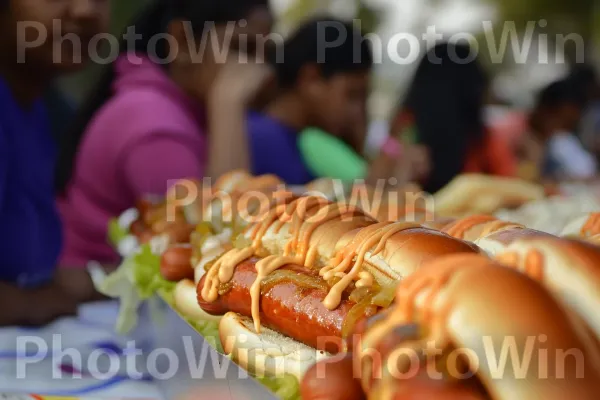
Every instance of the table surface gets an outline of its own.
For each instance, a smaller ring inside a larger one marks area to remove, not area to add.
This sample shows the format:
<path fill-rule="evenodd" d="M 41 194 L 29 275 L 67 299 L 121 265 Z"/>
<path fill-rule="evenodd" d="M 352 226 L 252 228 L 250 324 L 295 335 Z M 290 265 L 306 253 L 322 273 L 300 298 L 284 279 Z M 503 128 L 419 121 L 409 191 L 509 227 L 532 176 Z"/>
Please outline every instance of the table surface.
<path fill-rule="evenodd" d="M 77 317 L 61 319 L 46 327 L 35 329 L 12 327 L 0 329 L 0 399 L 3 393 L 32 393 L 49 396 L 77 397 L 87 399 L 186 399 L 191 394 L 194 400 L 223 400 L 276 399 L 271 393 L 226 357 L 214 351 L 195 330 L 182 319 L 165 303 L 158 299 L 159 318 L 151 318 L 147 307 L 141 307 L 139 323 L 135 331 L 126 337 L 117 335 L 114 331 L 114 325 L 118 312 L 118 303 L 113 301 L 90 304 L 80 307 Z"/>
<path fill-rule="evenodd" d="M 123 352 L 129 340 L 135 339 L 136 347 L 151 346 L 151 338 L 146 334 L 149 330 L 142 326 L 128 338 L 115 334 L 113 328 L 119 305 L 115 302 L 101 302 L 81 306 L 77 317 L 61 319 L 46 327 L 37 329 L 10 327 L 0 329 L 0 393 L 33 393 L 45 395 L 117 399 L 131 398 L 144 399 L 162 399 L 158 386 L 146 376 L 139 376 L 127 373 L 126 357 Z M 143 364 L 141 357 L 136 363 Z"/>

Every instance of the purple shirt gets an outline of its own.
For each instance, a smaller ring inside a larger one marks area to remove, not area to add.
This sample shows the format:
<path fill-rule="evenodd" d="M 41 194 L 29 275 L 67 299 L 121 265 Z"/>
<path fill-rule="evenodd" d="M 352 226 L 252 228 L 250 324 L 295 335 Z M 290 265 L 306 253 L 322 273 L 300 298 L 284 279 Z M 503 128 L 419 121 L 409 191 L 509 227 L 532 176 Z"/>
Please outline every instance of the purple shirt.
<path fill-rule="evenodd" d="M 0 272 L 0 280 L 18 284 L 24 287 L 31 287 L 46 283 L 53 277 L 62 242 L 61 227 L 54 196 L 54 179 L 56 147 L 45 108 L 41 99 L 25 110 L 17 104 L 4 80 L 0 79 Z"/>
<path fill-rule="evenodd" d="M 272 174 L 276 175 L 289 185 L 302 185 L 314 180 L 303 159 L 298 144 L 298 131 L 267 115 L 258 113 L 250 113 L 248 119 L 248 130 L 250 137 L 252 171 L 253 175 Z"/>
<path fill-rule="evenodd" d="M 163 69 L 146 58 L 140 64 L 133 55 L 123 56 L 115 64 L 117 78 L 114 84 L 114 95 L 96 114 L 85 132 L 75 163 L 75 173 L 65 197 L 59 200 L 65 231 L 65 244 L 60 265 L 71 267 L 82 267 L 91 259 L 103 263 L 117 263 L 119 258 L 107 241 L 107 227 L 109 220 L 131 207 L 144 195 L 165 195 L 170 180 L 189 178 L 199 178 L 203 176 L 207 160 L 206 149 L 205 121 L 203 107 L 196 103 L 169 78 Z"/>

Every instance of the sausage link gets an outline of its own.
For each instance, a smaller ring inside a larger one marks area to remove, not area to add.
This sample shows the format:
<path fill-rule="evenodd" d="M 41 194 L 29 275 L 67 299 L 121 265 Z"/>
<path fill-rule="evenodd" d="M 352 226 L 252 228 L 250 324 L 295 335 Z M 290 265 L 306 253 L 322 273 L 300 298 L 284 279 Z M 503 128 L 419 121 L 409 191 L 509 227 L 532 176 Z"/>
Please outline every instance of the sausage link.
<path fill-rule="evenodd" d="M 327 290 L 320 288 L 308 287 L 294 279 L 294 275 L 309 274 L 307 270 L 297 266 L 288 265 L 281 269 L 289 272 L 290 279 L 282 279 L 263 286 L 261 290 L 260 306 L 261 324 L 298 341 L 317 349 L 322 350 L 335 354 L 343 350 L 345 346 L 342 337 L 342 328 L 346 317 L 355 303 L 348 300 L 342 300 L 341 305 L 334 310 L 328 310 L 322 303 L 327 294 Z M 251 303 L 250 288 L 257 276 L 255 265 L 258 259 L 250 259 L 238 265 L 230 282 L 230 290 L 220 295 L 216 301 L 211 303 L 205 301 L 200 294 L 205 281 L 205 277 L 199 282 L 197 290 L 199 306 L 209 314 L 222 315 L 231 311 L 247 317 L 251 317 Z M 376 313 L 377 308 L 374 306 L 366 310 L 364 317 L 368 317 Z"/>
<path fill-rule="evenodd" d="M 163 278 L 169 281 L 176 282 L 186 279 L 194 279 L 194 270 L 191 264 L 191 257 L 192 251 L 191 247 L 179 245 L 180 246 L 171 246 L 161 255 L 160 264 L 160 271 Z"/>

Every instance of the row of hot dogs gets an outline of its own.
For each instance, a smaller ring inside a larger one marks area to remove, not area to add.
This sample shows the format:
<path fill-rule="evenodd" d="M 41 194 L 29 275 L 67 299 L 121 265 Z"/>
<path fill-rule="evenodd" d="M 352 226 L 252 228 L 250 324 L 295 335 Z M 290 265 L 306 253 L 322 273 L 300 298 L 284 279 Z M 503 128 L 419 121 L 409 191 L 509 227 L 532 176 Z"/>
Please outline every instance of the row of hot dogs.
<path fill-rule="evenodd" d="M 527 399 L 595 398 L 600 391 L 600 319 L 596 314 L 600 301 L 600 241 L 600 214 L 584 215 L 567 226 L 561 238 L 483 214 L 457 218 L 433 218 L 429 211 L 411 213 L 416 221 L 390 221 L 351 205 L 312 195 L 300 195 L 281 188 L 276 177 L 251 177 L 241 172 L 224 176 L 199 204 L 179 208 L 169 219 L 166 202 L 141 202 L 130 230 L 139 242 L 154 242 L 155 251 L 161 255 L 161 273 L 166 280 L 176 281 L 175 306 L 191 318 L 219 321 L 219 335 L 224 351 L 243 367 L 256 374 L 292 373 L 302 381 L 302 396 L 306 399 Z M 513 356 L 530 357 L 531 345 L 545 360 L 533 359 L 528 367 L 516 371 L 509 359 L 502 371 L 494 371 L 491 355 L 502 352 L 506 345 Z M 269 195 L 267 205 L 247 200 L 249 190 Z M 386 207 L 399 207 L 401 217 L 406 211 L 400 203 L 388 203 Z M 575 352 L 582 357 L 559 357 Z M 229 194 L 226 202 L 217 192 Z M 532 345 L 528 338 L 540 339 Z M 510 190 L 506 197 L 516 198 Z"/>

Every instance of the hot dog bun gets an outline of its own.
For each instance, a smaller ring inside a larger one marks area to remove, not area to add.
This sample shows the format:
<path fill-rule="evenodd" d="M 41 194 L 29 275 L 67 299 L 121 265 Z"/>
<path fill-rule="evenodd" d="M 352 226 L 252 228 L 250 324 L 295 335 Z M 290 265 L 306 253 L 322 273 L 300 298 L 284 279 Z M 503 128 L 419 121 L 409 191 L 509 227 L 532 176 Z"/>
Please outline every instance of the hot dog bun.
<path fill-rule="evenodd" d="M 249 180 L 253 177 L 247 171 L 243 170 L 234 170 L 220 176 L 217 180 L 214 185 L 214 191 L 216 192 L 221 191 L 229 193 L 234 191 L 244 180 Z"/>
<path fill-rule="evenodd" d="M 600 388 L 600 360 L 598 354 L 584 337 L 580 336 L 569 312 L 541 285 L 527 276 L 509 268 L 505 268 L 484 257 L 476 255 L 453 255 L 436 259 L 424 266 L 400 284 L 394 308 L 383 318 L 376 321 L 362 336 L 361 344 L 355 350 L 355 357 L 363 355 L 367 349 L 377 349 L 379 342 L 390 335 L 400 325 L 416 322 L 422 329 L 421 340 L 400 343 L 398 349 L 427 349 L 431 345 L 443 355 L 456 349 L 469 349 L 471 356 L 465 359 L 466 364 L 482 384 L 491 399 L 502 400 L 543 398 L 556 400 L 567 398 L 593 399 Z M 520 373 L 507 363 L 504 369 L 496 370 L 495 356 L 489 350 L 491 345 L 497 351 L 511 342 L 518 354 L 526 354 L 528 341 L 540 339 L 548 353 L 539 354 L 540 360 L 553 368 L 560 366 L 564 375 L 545 375 L 534 360 L 529 368 Z M 398 382 L 390 368 L 398 368 L 397 362 L 381 364 L 384 379 L 370 379 L 377 370 L 371 362 L 372 357 L 361 359 L 363 389 L 370 396 L 375 389 L 393 393 Z M 560 357 L 567 348 L 581 355 L 577 360 Z"/>
<path fill-rule="evenodd" d="M 441 231 L 453 237 L 471 242 L 474 242 L 481 238 L 502 230 L 524 228 L 524 226 L 516 223 L 500 220 L 490 215 L 472 215 L 454 221 L 443 227 Z"/>
<path fill-rule="evenodd" d="M 584 242 L 559 238 L 543 237 L 532 237 L 518 240 L 509 245 L 504 252 L 497 255 L 497 260 L 507 266 L 515 268 L 540 281 L 582 317 L 594 332 L 596 336 L 600 339 L 600 319 L 598 315 L 598 309 L 600 309 L 600 248 Z"/>
<path fill-rule="evenodd" d="M 203 311 L 198 304 L 196 294 L 196 285 L 190 279 L 185 279 L 178 282 L 174 290 L 174 306 L 182 315 L 195 321 L 216 321 L 220 320 L 220 317 L 211 315 Z"/>
<path fill-rule="evenodd" d="M 600 234 L 598 234 L 584 239 L 585 241 L 596 246 L 600 246 Z"/>
<path fill-rule="evenodd" d="M 367 271 L 373 274 L 377 281 L 385 285 L 413 272 L 424 260 L 455 252 L 479 252 L 476 247 L 439 232 L 413 224 L 397 222 L 398 232 L 388 237 L 381 252 L 375 256 L 367 252 L 364 258 Z M 319 218 L 316 213 L 321 210 L 338 208 L 349 210 L 348 206 L 332 203 L 323 198 L 312 203 L 321 205 L 312 208 L 312 214 L 307 214 L 307 222 L 300 225 L 298 237 L 302 237 L 310 230 L 310 241 L 301 245 L 317 250 L 312 268 L 319 268 L 328 265 L 333 257 L 352 245 L 360 244 L 362 240 L 379 232 L 384 228 L 389 228 L 392 223 L 388 222 L 377 223 L 365 213 L 356 209 L 353 216 L 349 214 L 344 218 L 337 218 L 319 223 L 311 223 L 309 218 L 315 217 L 315 221 Z M 291 219 L 280 224 L 270 224 L 261 239 L 261 246 L 271 254 L 285 254 L 285 248 L 293 238 L 292 229 L 293 223 Z M 257 227 L 251 224 L 241 236 L 249 243 Z M 303 200 L 308 204 L 307 197 L 294 202 L 299 203 Z"/>
<path fill-rule="evenodd" d="M 301 386 L 302 400 L 362 400 L 367 399 L 359 380 L 355 378 L 353 369 L 354 361 L 351 354 L 347 354 L 341 359 L 334 359 L 321 361 L 313 366 L 304 376 Z M 369 394 L 369 399 L 377 399 L 390 398 L 391 393 L 391 400 L 429 400 L 433 399 L 454 400 L 488 400 L 487 396 L 479 392 L 474 388 L 459 382 L 444 380 L 435 380 L 424 373 L 420 373 L 416 376 L 393 382 L 391 388 L 384 384 L 376 386 Z"/>
<path fill-rule="evenodd" d="M 234 313 L 227 313 L 221 319 L 219 325 L 219 333 L 224 352 L 228 355 L 242 367 L 252 373 L 262 376 L 280 376 L 284 374 L 291 374 L 301 380 L 307 370 L 319 360 L 330 356 L 326 353 L 315 349 L 298 342 L 267 328 L 262 328 L 260 334 L 256 333 L 252 320 Z"/>
<path fill-rule="evenodd" d="M 318 336 L 307 336 L 306 332 L 320 332 L 319 337 L 328 335 L 340 342 L 344 335 L 361 317 L 371 315 L 380 307 L 387 307 L 393 300 L 395 287 L 401 279 L 411 274 L 425 262 L 440 256 L 459 252 L 479 253 L 477 246 L 415 224 L 400 222 L 377 222 L 360 210 L 319 198 L 296 198 L 274 208 L 259 222 L 249 225 L 235 240 L 235 247 L 217 259 L 200 281 L 197 288 L 198 302 L 205 311 L 218 315 L 233 311 L 254 319 L 230 316 L 222 320 L 221 339 L 225 340 L 236 332 L 245 332 L 252 322 L 254 332 L 262 332 L 261 323 L 319 349 Z M 314 324 L 310 330 L 299 329 L 292 321 Z M 304 373 L 305 368 L 290 364 L 294 374 Z M 307 275 L 303 280 L 285 274 L 287 269 L 297 275 Z M 265 286 L 260 287 L 272 274 L 283 278 L 275 278 Z M 330 346 L 325 350 L 333 354 L 339 351 Z M 230 284 L 230 288 L 220 291 L 222 284 Z M 270 364 L 277 365 L 276 361 L 266 360 Z M 351 300 L 353 293 L 358 300 Z M 251 363 L 242 359 L 241 364 Z M 294 299 L 292 307 L 288 299 Z M 229 348 L 225 342 L 223 348 Z M 366 298 L 364 289 L 368 290 Z"/>
<path fill-rule="evenodd" d="M 600 234 L 600 213 L 586 213 L 570 221 L 564 228 L 559 236 L 575 238 L 588 238 L 592 236 Z"/>
<path fill-rule="evenodd" d="M 542 199 L 546 196 L 543 186 L 516 179 L 474 174 L 464 174 L 456 178 L 449 184 L 434 195 L 436 215 L 445 216 L 461 216 L 471 214 L 491 214 L 503 208 L 518 206 L 528 202 Z"/>
<path fill-rule="evenodd" d="M 510 229 L 501 230 L 475 240 L 475 244 L 489 255 L 494 256 L 505 251 L 510 244 L 521 239 L 531 237 L 546 237 L 551 238 L 555 236 L 543 232 L 525 228 L 508 228 Z"/>

